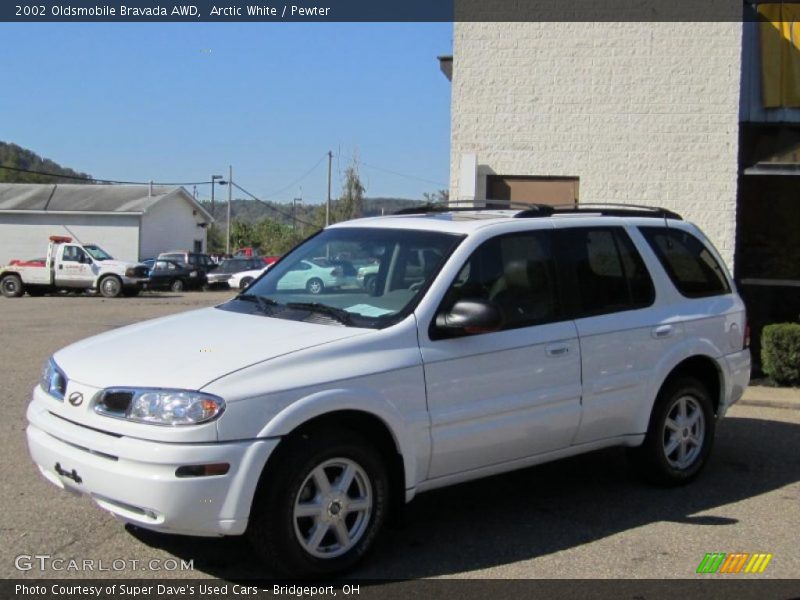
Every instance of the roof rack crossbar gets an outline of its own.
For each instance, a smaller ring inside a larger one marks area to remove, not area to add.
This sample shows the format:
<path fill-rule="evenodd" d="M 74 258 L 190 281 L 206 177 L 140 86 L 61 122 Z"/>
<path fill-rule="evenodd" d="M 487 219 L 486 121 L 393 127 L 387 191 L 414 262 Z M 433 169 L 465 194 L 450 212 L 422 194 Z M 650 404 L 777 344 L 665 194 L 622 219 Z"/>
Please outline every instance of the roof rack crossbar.
<path fill-rule="evenodd" d="M 555 205 L 549 215 L 545 215 L 537 211 L 522 211 L 514 217 L 519 218 L 533 218 L 555 214 L 581 214 L 586 213 L 597 214 L 601 216 L 616 216 L 660 218 L 665 219 L 683 220 L 680 214 L 662 207 L 630 204 L 612 203 L 582 203 L 577 205 L 573 204 Z"/>
<path fill-rule="evenodd" d="M 491 211 L 521 209 L 525 211 L 538 211 L 546 213 L 539 216 L 546 216 L 553 213 L 552 207 L 548 205 L 535 204 L 520 202 L 498 201 L 485 201 L 489 206 L 453 206 L 453 204 L 474 203 L 474 200 L 462 201 L 451 201 L 447 203 L 433 204 L 428 204 L 400 209 L 391 214 L 396 215 L 402 215 L 423 214 L 441 212 L 466 212 Z"/>

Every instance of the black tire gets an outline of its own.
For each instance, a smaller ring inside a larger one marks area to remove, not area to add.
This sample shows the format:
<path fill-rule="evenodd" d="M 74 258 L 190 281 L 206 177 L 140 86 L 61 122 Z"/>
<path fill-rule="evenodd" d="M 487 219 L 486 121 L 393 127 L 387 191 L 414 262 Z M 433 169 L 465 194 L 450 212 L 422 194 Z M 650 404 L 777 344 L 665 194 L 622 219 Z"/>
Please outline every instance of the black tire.
<path fill-rule="evenodd" d="M 180 279 L 176 279 L 171 281 L 169 285 L 169 290 L 176 293 L 183 292 L 185 288 L 184 282 Z"/>
<path fill-rule="evenodd" d="M 242 290 L 246 289 L 254 279 L 251 277 L 246 277 L 241 280 L 239 285 L 239 289 Z"/>
<path fill-rule="evenodd" d="M 118 297 L 122 294 L 123 288 L 122 281 L 117 277 L 113 275 L 109 275 L 102 278 L 98 283 L 98 289 L 102 295 L 107 298 L 114 298 Z"/>
<path fill-rule="evenodd" d="M 323 281 L 316 277 L 309 280 L 306 284 L 306 291 L 311 294 L 316 295 L 322 294 L 325 289 Z"/>
<path fill-rule="evenodd" d="M 698 380 L 692 377 L 676 377 L 665 382 L 656 399 L 645 440 L 641 447 L 629 449 L 628 453 L 632 463 L 641 476 L 654 483 L 665 486 L 678 486 L 692 481 L 701 471 L 707 462 L 713 447 L 716 422 L 710 394 L 705 386 Z M 680 404 L 682 400 L 686 408 L 687 420 L 681 421 Z M 695 441 L 702 426 L 702 438 L 699 444 Z M 691 420 L 696 414 L 698 421 L 692 425 Z M 668 417 L 680 417 L 672 420 L 667 424 Z M 670 448 L 677 443 L 677 447 L 670 452 Z"/>
<path fill-rule="evenodd" d="M 343 430 L 319 430 L 284 440 L 262 476 L 252 507 L 247 535 L 256 552 L 275 574 L 283 576 L 320 578 L 342 573 L 352 568 L 365 556 L 378 534 L 386 518 L 389 505 L 389 481 L 386 468 L 377 449 L 354 432 Z M 339 520 L 353 539 L 347 542 L 353 545 L 348 549 L 337 540 L 336 524 L 324 523 L 326 533 L 320 539 L 318 548 L 332 553 L 332 557 L 320 557 L 307 550 L 301 538 L 308 534 L 309 542 L 321 521 L 315 517 L 295 517 L 295 505 L 314 483 L 312 472 L 322 465 L 329 464 L 325 472 L 333 489 L 344 470 L 337 475 L 337 461 L 350 461 L 361 469 L 361 474 L 354 478 L 343 505 L 337 500 L 328 498 L 320 503 L 328 519 Z M 346 512 L 350 493 L 367 488 L 363 481 L 368 481 L 371 498 L 371 509 L 363 519 L 360 512 Z"/>
<path fill-rule="evenodd" d="M 5 297 L 10 298 L 15 298 L 20 297 L 25 293 L 25 288 L 20 277 L 17 275 L 12 274 L 3 276 L 0 280 L 0 290 Z"/>
<path fill-rule="evenodd" d="M 364 278 L 364 287 L 367 292 L 371 297 L 376 295 L 377 282 L 377 278 L 375 275 L 371 275 Z"/>

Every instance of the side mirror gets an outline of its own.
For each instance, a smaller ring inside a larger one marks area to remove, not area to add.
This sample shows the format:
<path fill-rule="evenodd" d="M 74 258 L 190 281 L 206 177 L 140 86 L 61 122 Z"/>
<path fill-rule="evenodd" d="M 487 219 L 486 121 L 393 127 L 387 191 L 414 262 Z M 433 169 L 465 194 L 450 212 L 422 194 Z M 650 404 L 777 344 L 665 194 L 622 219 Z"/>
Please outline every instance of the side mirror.
<path fill-rule="evenodd" d="M 502 314 L 495 304 L 487 300 L 471 299 L 465 299 L 457 301 L 449 312 L 443 312 L 438 314 L 435 321 L 436 327 L 445 332 L 456 334 L 470 334 L 487 333 L 497 331 L 502 327 L 503 321 Z"/>
<path fill-rule="evenodd" d="M 84 254 L 81 254 L 79 258 L 79 262 L 83 264 L 92 264 L 92 259 L 88 256 Z"/>

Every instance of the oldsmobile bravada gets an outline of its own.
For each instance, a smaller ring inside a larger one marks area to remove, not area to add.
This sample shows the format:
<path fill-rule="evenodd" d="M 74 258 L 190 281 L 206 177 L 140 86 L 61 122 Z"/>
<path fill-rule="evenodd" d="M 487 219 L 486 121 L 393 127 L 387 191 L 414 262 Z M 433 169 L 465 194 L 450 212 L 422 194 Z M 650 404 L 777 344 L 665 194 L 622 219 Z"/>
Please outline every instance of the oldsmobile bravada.
<path fill-rule="evenodd" d="M 697 228 L 664 209 L 583 205 L 578 208 L 531 207 L 527 210 L 420 209 L 418 213 L 357 220 L 332 226 L 305 241 L 233 299 L 222 304 L 113 330 L 63 348 L 48 360 L 27 412 L 29 452 L 43 475 L 56 486 L 79 491 L 123 521 L 159 531 L 201 536 L 245 535 L 275 573 L 308 576 L 332 575 L 353 566 L 370 548 L 393 506 L 431 489 L 611 446 L 626 446 L 642 474 L 664 485 L 682 484 L 694 478 L 708 461 L 717 422 L 740 397 L 749 380 L 750 358 L 744 306 L 718 254 Z M 309 273 L 330 270 L 337 288 L 310 287 Z M 354 274 L 374 274 L 369 284 Z"/>

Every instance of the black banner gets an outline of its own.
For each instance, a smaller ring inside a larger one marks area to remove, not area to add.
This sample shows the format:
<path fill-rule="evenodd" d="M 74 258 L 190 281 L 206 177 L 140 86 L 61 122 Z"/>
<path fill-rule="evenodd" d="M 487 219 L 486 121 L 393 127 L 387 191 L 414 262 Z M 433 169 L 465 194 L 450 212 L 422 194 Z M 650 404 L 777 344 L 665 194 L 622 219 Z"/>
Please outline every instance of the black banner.
<path fill-rule="evenodd" d="M 0 2 L 0 21 L 17 22 L 349 22 L 510 22 L 567 21 L 587 23 L 601 21 L 704 21 L 711 22 L 749 20 L 757 17 L 750 1 L 736 0 L 280 0 L 274 3 L 269 0 L 254 1 L 232 0 L 217 2 L 202 0 L 189 0 L 185 3 L 161 2 L 150 0 L 88 0 L 26 2 L 15 0 Z"/>
<path fill-rule="evenodd" d="M 715 577 L 707 579 L 686 580 L 447 580 L 304 582 L 193 580 L 118 580 L 108 579 L 86 580 L 55 580 L 39 579 L 5 580 L 0 583 L 0 599 L 28 600 L 199 600 L 245 599 L 254 600 L 327 600 L 331 599 L 384 600 L 510 600 L 518 598 L 541 598 L 549 600 L 593 600 L 610 599 L 649 600 L 786 600 L 800 598 L 800 580 L 730 579 Z"/>

